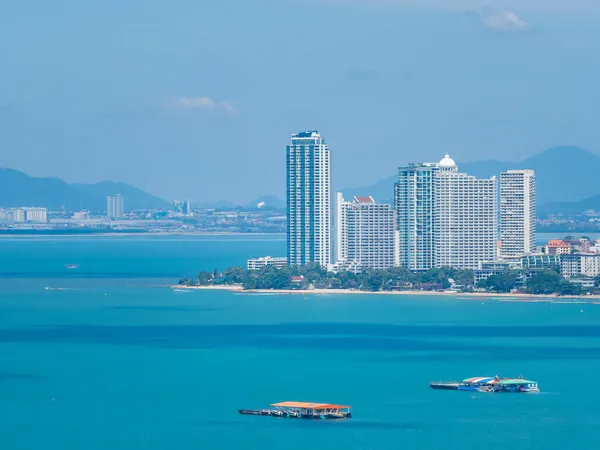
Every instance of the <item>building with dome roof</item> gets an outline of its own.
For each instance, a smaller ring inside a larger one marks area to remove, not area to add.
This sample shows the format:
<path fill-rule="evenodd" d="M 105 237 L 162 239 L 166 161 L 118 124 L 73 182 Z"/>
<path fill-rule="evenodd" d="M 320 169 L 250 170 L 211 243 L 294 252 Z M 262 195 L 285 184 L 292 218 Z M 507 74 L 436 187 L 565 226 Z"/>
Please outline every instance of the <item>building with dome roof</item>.
<path fill-rule="evenodd" d="M 435 267 L 451 267 L 459 269 L 477 269 L 481 261 L 490 261 L 497 258 L 498 225 L 497 178 L 481 179 L 459 172 L 454 161 L 447 154 L 440 162 L 434 188 L 434 227 Z"/>
<path fill-rule="evenodd" d="M 481 179 L 459 172 L 454 160 L 447 154 L 437 163 L 417 163 L 399 168 L 398 180 L 395 185 L 395 203 L 399 241 L 398 252 L 400 265 L 412 270 L 427 270 L 434 267 L 452 267 L 462 269 L 476 269 L 480 261 L 495 260 L 497 255 L 498 221 L 497 181 L 495 177 L 488 179 Z"/>
<path fill-rule="evenodd" d="M 456 164 L 452 158 L 450 158 L 449 154 L 445 154 L 444 158 L 438 163 L 438 167 L 442 170 L 449 170 L 456 169 Z"/>

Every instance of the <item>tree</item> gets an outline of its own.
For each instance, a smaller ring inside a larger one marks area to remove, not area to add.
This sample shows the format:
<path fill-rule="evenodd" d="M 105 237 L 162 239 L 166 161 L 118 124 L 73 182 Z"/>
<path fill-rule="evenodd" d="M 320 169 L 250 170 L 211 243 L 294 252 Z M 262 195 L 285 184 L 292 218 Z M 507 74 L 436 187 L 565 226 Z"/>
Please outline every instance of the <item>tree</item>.
<path fill-rule="evenodd" d="M 561 276 L 553 270 L 547 269 L 532 276 L 527 283 L 527 292 L 534 294 L 552 294 L 558 291 L 562 280 Z"/>
<path fill-rule="evenodd" d="M 387 273 L 386 271 L 377 270 L 373 271 L 366 272 L 366 285 L 370 290 L 375 292 L 381 290 L 383 287 L 387 277 L 386 278 Z"/>
<path fill-rule="evenodd" d="M 582 293 L 582 289 L 581 285 L 564 280 L 561 280 L 558 287 L 557 292 L 558 295 L 579 295 Z"/>
<path fill-rule="evenodd" d="M 454 273 L 452 277 L 457 285 L 465 287 L 472 287 L 474 284 L 474 274 L 473 270 L 468 269 L 464 270 L 458 270 Z"/>
<path fill-rule="evenodd" d="M 492 291 L 502 293 L 507 293 L 514 289 L 519 276 L 518 272 L 510 270 L 506 270 L 500 274 L 490 276 L 486 281 L 485 279 L 484 287 Z"/>
<path fill-rule="evenodd" d="M 211 284 L 213 280 L 213 275 L 211 272 L 203 271 L 197 275 L 198 284 L 202 286 Z"/>
<path fill-rule="evenodd" d="M 246 271 L 243 267 L 235 266 L 234 267 L 230 267 L 226 269 L 223 273 L 223 278 L 226 283 L 241 283 L 245 280 Z"/>
<path fill-rule="evenodd" d="M 331 280 L 330 287 L 333 289 L 338 289 L 342 288 L 342 283 L 340 279 L 336 277 L 333 277 Z"/>

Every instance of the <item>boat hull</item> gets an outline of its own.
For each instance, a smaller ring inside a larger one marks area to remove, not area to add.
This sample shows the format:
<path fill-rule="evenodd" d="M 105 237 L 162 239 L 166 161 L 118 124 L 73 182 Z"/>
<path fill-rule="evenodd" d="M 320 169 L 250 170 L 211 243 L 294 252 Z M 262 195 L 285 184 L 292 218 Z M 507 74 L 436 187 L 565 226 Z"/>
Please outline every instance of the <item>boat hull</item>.
<path fill-rule="evenodd" d="M 253 415 L 266 416 L 270 416 L 272 412 L 261 410 L 253 410 L 245 409 L 241 409 L 237 411 L 240 413 L 238 414 L 247 415 Z"/>
<path fill-rule="evenodd" d="M 459 388 L 459 383 L 443 383 L 433 382 L 429 384 L 432 389 L 443 390 L 458 390 Z"/>

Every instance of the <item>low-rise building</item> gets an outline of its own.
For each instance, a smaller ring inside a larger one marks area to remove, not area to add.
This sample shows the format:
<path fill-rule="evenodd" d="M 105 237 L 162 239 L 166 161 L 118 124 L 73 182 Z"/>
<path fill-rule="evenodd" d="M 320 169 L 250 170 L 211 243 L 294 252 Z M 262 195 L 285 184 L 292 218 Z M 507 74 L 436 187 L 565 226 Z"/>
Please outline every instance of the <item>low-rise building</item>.
<path fill-rule="evenodd" d="M 89 220 L 90 218 L 90 216 L 89 212 L 85 211 L 80 211 L 78 212 L 74 212 L 72 218 L 74 220 Z"/>
<path fill-rule="evenodd" d="M 571 245 L 565 241 L 560 239 L 552 239 L 554 240 L 549 240 L 546 246 L 546 253 L 550 255 L 557 255 L 570 254 L 572 250 Z"/>
<path fill-rule="evenodd" d="M 32 222 L 35 223 L 47 223 L 47 208 L 37 207 L 22 207 L 20 208 L 12 208 L 11 211 L 12 221 L 16 223 Z"/>
<path fill-rule="evenodd" d="M 277 268 L 282 268 L 288 265 L 286 257 L 278 257 L 264 256 L 266 257 L 252 258 L 247 260 L 247 270 L 258 270 L 266 266 L 274 266 Z"/>
<path fill-rule="evenodd" d="M 595 286 L 595 282 L 594 278 L 590 278 L 586 277 L 587 278 L 572 278 L 566 280 L 572 284 L 576 284 L 582 288 L 587 289 L 594 288 Z"/>
<path fill-rule="evenodd" d="M 547 269 L 551 269 L 560 267 L 561 255 L 559 254 L 552 254 L 535 253 L 537 254 L 525 255 L 521 256 L 521 267 L 525 269 L 540 270 Z"/>
<path fill-rule="evenodd" d="M 503 274 L 502 273 L 507 270 L 517 269 L 521 266 L 515 261 L 495 260 L 497 261 L 485 261 L 479 262 L 478 268 L 474 270 L 474 275 L 476 283 L 489 278 L 490 276 Z"/>
<path fill-rule="evenodd" d="M 11 217 L 13 222 L 18 223 L 24 223 L 26 219 L 25 209 L 23 208 L 12 208 L 11 211 Z"/>
<path fill-rule="evenodd" d="M 563 277 L 568 278 L 582 274 L 589 277 L 595 277 L 600 275 L 600 254 L 596 253 L 577 253 L 573 254 L 561 255 L 561 273 Z"/>

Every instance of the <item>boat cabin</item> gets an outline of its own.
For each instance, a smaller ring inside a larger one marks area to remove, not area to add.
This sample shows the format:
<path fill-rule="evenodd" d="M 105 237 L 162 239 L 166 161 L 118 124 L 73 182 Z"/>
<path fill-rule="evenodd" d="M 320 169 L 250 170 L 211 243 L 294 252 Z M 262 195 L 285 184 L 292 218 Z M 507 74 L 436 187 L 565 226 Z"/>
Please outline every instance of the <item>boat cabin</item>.
<path fill-rule="evenodd" d="M 519 378 L 515 379 L 509 379 L 497 381 L 494 385 L 494 392 L 539 392 L 538 382 Z"/>

